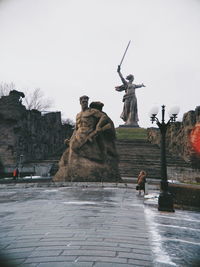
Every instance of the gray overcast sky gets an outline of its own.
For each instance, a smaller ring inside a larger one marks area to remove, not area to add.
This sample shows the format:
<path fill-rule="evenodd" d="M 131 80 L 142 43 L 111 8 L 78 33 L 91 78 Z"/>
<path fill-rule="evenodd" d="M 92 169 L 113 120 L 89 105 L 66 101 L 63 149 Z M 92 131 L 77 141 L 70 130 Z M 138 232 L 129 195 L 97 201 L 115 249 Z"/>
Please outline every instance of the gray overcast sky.
<path fill-rule="evenodd" d="M 121 84 L 116 70 L 129 40 L 132 41 L 122 66 L 122 72 L 124 76 L 131 73 L 135 75 L 135 83 L 143 83 L 147 86 L 136 90 L 139 112 L 139 126 L 144 127 L 152 126 L 149 120 L 149 112 L 152 106 L 166 104 L 168 110 L 175 105 L 180 105 L 180 120 L 184 113 L 199 105 L 200 95 L 199 85 L 200 77 L 200 0 L 194 0 L 60 0 L 0 0 L 0 82 L 15 83 L 18 90 L 41 88 L 45 96 L 54 100 L 54 110 L 59 110 L 68 118 L 75 120 L 75 116 L 80 110 L 79 97 L 85 93 L 90 97 L 90 101 L 100 101 L 105 104 L 104 110 L 113 120 L 116 127 L 123 122 L 120 117 L 123 105 L 122 101 L 123 93 L 115 91 L 114 87 Z"/>

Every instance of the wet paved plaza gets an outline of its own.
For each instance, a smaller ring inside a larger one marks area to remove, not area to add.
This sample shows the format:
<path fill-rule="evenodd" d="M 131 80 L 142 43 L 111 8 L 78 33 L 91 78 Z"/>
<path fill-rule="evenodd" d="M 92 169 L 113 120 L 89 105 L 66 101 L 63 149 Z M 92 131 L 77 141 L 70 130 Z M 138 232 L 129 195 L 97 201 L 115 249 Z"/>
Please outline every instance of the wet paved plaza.
<path fill-rule="evenodd" d="M 159 212 L 157 210 L 147 207 L 149 208 L 145 208 L 146 221 L 150 235 L 150 241 L 153 252 L 154 258 L 154 266 L 160 267 L 165 266 L 182 266 L 186 267 L 193 266 L 200 266 L 200 212 L 189 211 L 185 211 L 176 209 L 175 213 Z"/>
<path fill-rule="evenodd" d="M 9 184 L 0 186 L 0 240 L 1 252 L 9 258 L 13 266 L 49 266 L 103 266 L 155 266 L 159 267 L 166 266 L 200 266 L 198 261 L 200 254 L 200 212 L 178 210 L 174 213 L 158 212 L 156 206 L 144 204 L 144 196 L 138 196 L 134 184 L 128 184 L 128 188 L 123 184 L 104 184 L 103 188 L 101 184 L 69 184 L 61 188 L 53 185 L 49 187 L 44 184 Z"/>

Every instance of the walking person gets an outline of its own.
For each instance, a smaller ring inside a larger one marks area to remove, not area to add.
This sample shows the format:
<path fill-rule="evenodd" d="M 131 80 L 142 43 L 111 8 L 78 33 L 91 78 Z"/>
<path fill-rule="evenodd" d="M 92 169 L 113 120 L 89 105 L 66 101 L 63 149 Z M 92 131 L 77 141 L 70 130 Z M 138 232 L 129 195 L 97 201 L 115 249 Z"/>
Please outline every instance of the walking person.
<path fill-rule="evenodd" d="M 141 171 L 140 172 L 138 176 L 136 190 L 139 190 L 139 195 L 141 195 L 141 191 L 143 191 L 145 195 L 145 189 L 146 177 L 147 175 L 145 171 L 143 170 Z"/>

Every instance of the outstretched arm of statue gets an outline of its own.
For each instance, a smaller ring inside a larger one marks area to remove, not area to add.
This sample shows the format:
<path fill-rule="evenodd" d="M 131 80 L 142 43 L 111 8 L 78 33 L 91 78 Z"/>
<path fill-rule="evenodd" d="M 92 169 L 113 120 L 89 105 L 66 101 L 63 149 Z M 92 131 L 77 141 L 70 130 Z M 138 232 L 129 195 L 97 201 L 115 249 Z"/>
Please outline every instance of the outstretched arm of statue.
<path fill-rule="evenodd" d="M 126 85 L 127 85 L 127 82 L 124 78 L 121 72 L 121 68 L 119 64 L 117 70 L 117 71 L 120 77 L 123 84 Z"/>
<path fill-rule="evenodd" d="M 142 83 L 142 84 L 135 85 L 135 89 L 143 87 L 147 87 Z"/>

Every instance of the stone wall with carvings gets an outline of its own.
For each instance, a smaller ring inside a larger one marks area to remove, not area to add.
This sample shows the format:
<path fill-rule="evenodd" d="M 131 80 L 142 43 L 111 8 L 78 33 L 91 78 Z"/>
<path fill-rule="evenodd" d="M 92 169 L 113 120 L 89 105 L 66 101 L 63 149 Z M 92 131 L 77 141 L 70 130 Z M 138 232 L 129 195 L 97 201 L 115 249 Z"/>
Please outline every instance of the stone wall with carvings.
<path fill-rule="evenodd" d="M 63 125 L 61 121 L 61 112 L 52 112 L 44 114 L 36 110 L 27 110 L 22 104 L 21 98 L 24 97 L 24 93 L 14 90 L 7 96 L 2 96 L 0 99 L 0 165 L 0 171 L 2 170 L 3 166 L 16 164 L 19 163 L 20 155 L 23 155 L 23 162 L 28 162 L 45 159 L 56 156 L 59 157 L 65 149 L 64 140 L 65 139 L 70 137 L 73 131 L 72 126 L 67 124 Z"/>
<path fill-rule="evenodd" d="M 189 111 L 183 115 L 182 122 L 176 122 L 171 124 L 168 128 L 166 136 L 166 147 L 169 152 L 175 155 L 179 156 L 192 165 L 192 167 L 200 169 L 200 106 L 198 106 L 193 110 Z M 148 128 L 148 140 L 152 143 L 160 145 L 160 133 L 158 128 Z"/>

